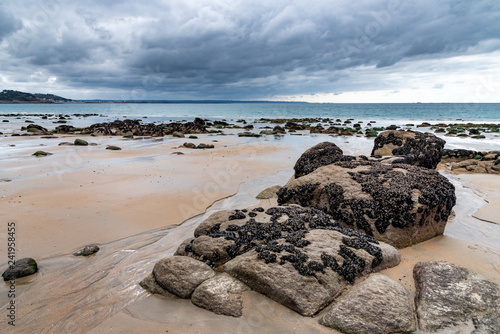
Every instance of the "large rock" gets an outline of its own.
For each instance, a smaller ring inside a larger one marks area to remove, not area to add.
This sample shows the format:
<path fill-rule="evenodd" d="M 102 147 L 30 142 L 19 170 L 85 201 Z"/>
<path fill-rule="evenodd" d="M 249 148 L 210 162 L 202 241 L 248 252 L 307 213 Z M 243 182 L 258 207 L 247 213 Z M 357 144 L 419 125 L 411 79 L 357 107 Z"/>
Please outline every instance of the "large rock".
<path fill-rule="evenodd" d="M 338 230 L 317 229 L 304 233 L 297 234 L 270 242 L 235 258 L 224 265 L 223 269 L 255 290 L 286 306 L 304 316 L 313 316 L 332 301 L 348 283 L 353 283 L 356 277 L 365 275 L 370 272 L 397 265 L 400 261 L 399 253 L 395 248 L 383 243 L 378 244 L 372 239 L 348 229 Z"/>
<path fill-rule="evenodd" d="M 500 174 L 500 160 L 488 160 L 480 161 L 482 160 L 469 159 L 471 160 L 466 160 L 454 163 L 451 166 L 451 170 L 458 172 L 483 173 L 494 174 Z"/>
<path fill-rule="evenodd" d="M 309 174 L 318 168 L 327 165 L 334 163 L 343 159 L 350 159 L 343 156 L 343 152 L 338 146 L 333 143 L 329 142 L 323 142 L 316 145 L 305 151 L 297 161 L 294 167 L 295 173 L 296 178 Z"/>
<path fill-rule="evenodd" d="M 425 134 L 420 132 L 410 131 L 399 131 L 393 130 L 380 133 L 375 139 L 371 156 L 390 156 L 394 155 L 401 158 L 394 162 L 414 165 L 428 168 L 435 169 L 441 158 L 441 153 L 446 142 L 432 134 Z"/>
<path fill-rule="evenodd" d="M 397 333 L 413 333 L 416 329 L 416 325 L 413 314 L 412 306 L 412 302 L 407 291 L 399 284 L 384 275 L 378 274 L 373 274 L 364 281 L 356 285 L 347 292 L 343 294 L 333 302 L 331 307 L 319 322 L 322 324 L 348 334 L 374 334 Z"/>
<path fill-rule="evenodd" d="M 469 270 L 447 262 L 423 262 L 416 264 L 413 271 L 416 287 L 416 294 L 415 298 L 420 329 L 427 332 L 446 332 L 461 333 L 460 329 L 472 327 L 476 329 L 473 333 L 500 333 L 500 286 L 491 282 Z"/>
<path fill-rule="evenodd" d="M 278 204 L 288 203 L 317 208 L 331 215 L 345 227 L 353 228 L 399 248 L 423 241 L 443 233 L 447 220 L 456 201 L 453 185 L 443 176 L 431 169 L 402 164 L 393 165 L 362 159 L 354 161 L 340 162 L 321 167 L 309 174 L 289 181 L 278 193 Z"/>
<path fill-rule="evenodd" d="M 15 279 L 31 275 L 38 271 L 38 266 L 36 261 L 32 258 L 21 258 L 23 259 L 16 260 L 14 265 L 9 267 L 6 271 L 2 274 L 4 281 L 15 280 Z"/>
<path fill-rule="evenodd" d="M 242 292 L 250 290 L 245 284 L 226 274 L 223 274 L 204 281 L 200 286 L 198 286 L 192 295 L 191 300 L 194 305 L 204 308 L 218 314 L 239 317 L 242 315 L 243 306 L 242 297 Z"/>
<path fill-rule="evenodd" d="M 181 256 L 171 256 L 163 259 L 156 263 L 153 270 L 154 277 L 159 286 L 168 291 L 182 298 L 190 298 L 193 292 L 201 283 L 215 275 L 214 271 L 206 264 L 189 257 Z"/>

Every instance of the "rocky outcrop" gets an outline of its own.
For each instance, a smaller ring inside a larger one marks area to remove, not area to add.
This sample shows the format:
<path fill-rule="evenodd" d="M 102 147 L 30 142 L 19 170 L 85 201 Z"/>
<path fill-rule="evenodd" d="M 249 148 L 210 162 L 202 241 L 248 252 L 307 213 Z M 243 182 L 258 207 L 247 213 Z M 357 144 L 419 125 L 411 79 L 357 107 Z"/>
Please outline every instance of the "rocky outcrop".
<path fill-rule="evenodd" d="M 191 299 L 192 303 L 197 306 L 211 311 L 215 313 L 230 316 L 238 317 L 242 316 L 243 304 L 241 296 L 243 292 L 250 290 L 246 285 L 234 278 L 226 274 L 222 274 L 205 281 L 199 285 L 193 293 Z"/>
<path fill-rule="evenodd" d="M 334 301 L 329 309 L 319 322 L 324 325 L 348 334 L 374 334 L 397 333 L 413 333 L 416 329 L 416 325 L 413 314 L 412 303 L 408 292 L 399 284 L 384 275 L 378 274 L 372 274 L 367 279 L 353 287 Z"/>
<path fill-rule="evenodd" d="M 380 133 L 375 139 L 371 156 L 398 156 L 399 159 L 395 160 L 394 163 L 401 163 L 414 165 L 428 168 L 435 169 L 441 158 L 441 153 L 446 142 L 432 134 L 425 134 L 420 132 L 410 131 L 398 131 L 393 130 Z"/>
<path fill-rule="evenodd" d="M 423 241 L 443 233 L 447 220 L 456 201 L 453 185 L 443 176 L 431 169 L 401 164 L 392 165 L 374 161 L 359 159 L 355 161 L 339 162 L 322 167 L 307 175 L 289 181 L 278 193 L 278 203 L 298 204 L 319 209 L 329 214 L 344 226 L 360 231 L 399 248 Z"/>
<path fill-rule="evenodd" d="M 333 143 L 329 142 L 324 142 L 319 144 L 318 144 L 305 151 L 297 161 L 294 167 L 295 173 L 296 178 L 309 174 L 318 168 L 327 165 L 331 164 L 338 161 L 344 160 L 348 161 L 354 159 L 354 157 L 344 156 L 342 150 L 338 146 Z"/>
<path fill-rule="evenodd" d="M 500 174 L 500 159 L 496 160 L 484 161 L 472 159 L 453 163 L 451 166 L 451 170 L 457 172 L 485 173 L 492 174 Z"/>
<path fill-rule="evenodd" d="M 206 133 L 206 123 L 201 119 L 197 118 L 192 122 L 181 123 L 177 122 L 157 125 L 152 123 L 147 124 L 143 124 L 138 120 L 132 120 L 128 119 L 124 120 L 117 120 L 107 123 L 98 123 L 81 129 L 81 134 L 108 135 L 112 135 L 123 136 L 127 135 L 138 136 L 146 136 L 159 137 L 176 133 L 180 133 L 184 134 L 191 133 Z M 74 131 L 74 128 L 59 128 L 61 132 Z"/>
<path fill-rule="evenodd" d="M 258 199 L 266 199 L 277 198 L 277 193 L 281 187 L 282 186 L 276 185 L 267 188 L 260 192 L 256 197 Z"/>
<path fill-rule="evenodd" d="M 29 124 L 26 129 L 29 132 L 35 134 L 45 134 L 49 131 L 47 129 L 39 125 L 35 124 Z"/>
<path fill-rule="evenodd" d="M 174 295 L 163 288 L 157 283 L 155 279 L 153 274 L 151 273 L 139 283 L 140 286 L 149 292 L 153 294 L 158 294 L 167 297 L 173 297 L 176 295 Z"/>
<path fill-rule="evenodd" d="M 165 258 L 156 263 L 153 270 L 154 277 L 159 286 L 168 291 L 182 298 L 190 298 L 195 289 L 204 281 L 215 276 L 214 271 L 206 264 L 186 256 L 175 256 Z"/>
<path fill-rule="evenodd" d="M 36 261 L 32 258 L 21 258 L 23 259 L 16 260 L 14 265 L 10 266 L 2 275 L 4 281 L 14 280 L 23 277 L 28 276 L 34 274 L 38 271 L 38 266 Z"/>
<path fill-rule="evenodd" d="M 186 240 L 179 248 L 175 254 L 190 256 L 228 273 L 246 284 L 253 289 L 304 315 L 311 316 L 327 305 L 348 283 L 354 283 L 355 279 L 370 272 L 397 265 L 400 261 L 399 252 L 391 246 L 377 241 L 373 238 L 349 229 L 343 228 L 327 214 L 320 210 L 292 205 L 280 207 L 273 207 L 265 211 L 261 208 L 221 211 L 212 215 L 195 230 L 195 238 Z"/>
<path fill-rule="evenodd" d="M 415 298 L 420 329 L 427 332 L 453 332 L 460 332 L 460 328 L 475 328 L 474 333 L 500 333 L 500 286 L 491 282 L 469 270 L 446 262 L 426 262 L 415 265 L 413 272 L 416 288 L 416 294 Z"/>

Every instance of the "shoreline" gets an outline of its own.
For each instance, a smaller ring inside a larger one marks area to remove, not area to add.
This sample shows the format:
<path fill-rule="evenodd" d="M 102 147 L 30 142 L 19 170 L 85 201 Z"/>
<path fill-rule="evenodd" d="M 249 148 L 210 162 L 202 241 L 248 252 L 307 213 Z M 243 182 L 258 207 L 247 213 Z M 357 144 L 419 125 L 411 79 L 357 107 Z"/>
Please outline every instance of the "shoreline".
<path fill-rule="evenodd" d="M 0 138 L 9 155 L 0 160 L 0 169 L 7 171 L 1 178 L 0 218 L 5 221 L 15 219 L 19 228 L 18 237 L 21 243 L 17 257 L 31 256 L 40 261 L 40 273 L 18 280 L 18 287 L 24 308 L 19 314 L 19 323 L 28 332 L 40 324 L 54 325 L 61 330 L 79 331 L 78 324 L 90 321 L 93 333 L 112 333 L 118 328 L 140 330 L 136 327 L 182 333 L 215 332 L 235 327 L 252 328 L 252 319 L 258 319 L 259 326 L 265 324 L 271 328 L 277 327 L 276 316 L 284 320 L 278 324 L 290 332 L 336 333 L 330 329 L 319 325 L 316 318 L 305 318 L 253 292 L 245 293 L 244 298 L 248 311 L 241 319 L 227 319 L 197 308 L 187 301 L 171 300 L 149 294 L 137 285 L 150 272 L 156 260 L 172 254 L 178 246 L 208 214 L 217 210 L 276 205 L 273 200 L 258 201 L 254 198 L 261 190 L 276 184 L 283 185 L 293 173 L 291 169 L 300 155 L 308 148 L 322 141 L 332 141 L 348 154 L 368 154 L 374 140 L 362 137 L 348 137 L 301 133 L 297 136 L 246 138 L 236 136 L 236 131 L 228 131 L 228 135 L 200 134 L 197 139 L 166 137 L 134 140 L 105 136 L 58 135 L 56 139 L 45 139 L 33 136 Z M 498 201 L 487 203 L 477 197 L 495 195 L 496 184 L 500 179 L 498 175 L 456 174 L 443 170 L 464 187 L 457 189 L 461 198 L 455 207 L 456 216 L 449 221 L 444 235 L 400 250 L 403 260 L 399 266 L 380 272 L 399 282 L 413 294 L 412 268 L 416 262 L 443 259 L 471 269 L 500 284 L 500 255 L 489 244 L 498 245 L 499 238 L 487 241 L 488 235 L 470 233 L 469 229 L 481 229 L 486 226 L 500 235 L 499 225 L 478 221 L 470 211 L 477 205 L 486 203 L 479 210 L 489 205 L 488 212 L 500 206 Z M 76 258 L 70 253 L 92 242 L 102 246 L 98 254 L 89 258 Z M 98 145 L 83 147 L 58 145 L 59 141 L 73 140 L 81 137 Z M 215 144 L 215 149 L 191 150 L 180 146 L 186 141 Z M 37 158 L 30 155 L 39 148 L 55 154 L 47 157 Z M 186 315 L 195 313 L 207 322 L 197 325 Z M 0 305 L 7 303 L 5 286 L 1 287 Z M 117 145 L 124 148 L 120 151 L 105 150 L 106 145 Z M 0 234 L 0 251 L 6 253 L 3 249 L 5 234 Z M 268 312 L 264 312 L 254 305 L 266 305 Z M 57 291 L 49 297 L 43 291 Z M 483 189 L 475 193 L 470 189 Z M 166 319 L 163 312 L 170 312 Z"/>

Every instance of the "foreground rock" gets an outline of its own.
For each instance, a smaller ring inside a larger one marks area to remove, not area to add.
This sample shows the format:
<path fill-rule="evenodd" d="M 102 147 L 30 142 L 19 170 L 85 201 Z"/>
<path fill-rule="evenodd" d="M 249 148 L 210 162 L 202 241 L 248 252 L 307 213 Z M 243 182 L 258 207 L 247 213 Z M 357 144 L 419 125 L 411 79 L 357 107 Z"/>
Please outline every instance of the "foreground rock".
<path fill-rule="evenodd" d="M 38 271 L 38 266 L 36 261 L 32 258 L 21 258 L 23 259 L 16 260 L 14 266 L 10 267 L 2 274 L 4 281 L 15 280 L 15 279 L 31 275 Z"/>
<path fill-rule="evenodd" d="M 139 283 L 141 287 L 142 287 L 149 292 L 153 294 L 157 294 L 162 295 L 166 297 L 172 297 L 176 296 L 172 294 L 160 286 L 156 281 L 153 274 L 151 273 Z"/>
<path fill-rule="evenodd" d="M 441 153 L 446 142 L 432 134 L 425 134 L 420 132 L 410 131 L 386 131 L 381 133 L 375 138 L 374 145 L 371 156 L 397 156 L 401 158 L 394 161 L 396 163 L 404 163 L 428 168 L 435 169 L 441 158 Z"/>
<path fill-rule="evenodd" d="M 190 298 L 193 292 L 201 283 L 215 275 L 214 271 L 206 264 L 189 257 L 179 256 L 175 256 L 171 257 L 168 257 L 156 263 L 153 270 L 154 277 L 159 286 L 168 291 L 182 298 Z"/>
<path fill-rule="evenodd" d="M 256 197 L 258 199 L 266 199 L 277 198 L 277 193 L 281 187 L 282 186 L 276 185 L 267 188 L 260 192 Z"/>
<path fill-rule="evenodd" d="M 500 333 L 500 286 L 493 283 L 465 268 L 446 262 L 422 262 L 415 265 L 413 273 L 416 286 L 416 304 L 420 329 L 427 332 L 460 332 L 460 328 L 469 328 L 473 326 L 476 330 L 472 333 Z"/>
<path fill-rule="evenodd" d="M 265 211 L 261 208 L 217 212 L 201 223 L 195 231 L 195 238 L 186 240 L 179 248 L 175 254 L 190 256 L 225 271 L 257 291 L 303 315 L 312 316 L 331 302 L 335 296 L 339 294 L 344 286 L 355 281 L 357 277 L 399 264 L 400 259 L 399 252 L 391 246 L 377 241 L 371 237 L 342 227 L 327 214 L 320 210 L 291 205 L 280 207 L 273 207 Z"/>
<path fill-rule="evenodd" d="M 295 173 L 296 178 L 309 174 L 318 168 L 327 165 L 331 164 L 338 161 L 345 160 L 351 160 L 355 158 L 351 157 L 347 157 L 343 155 L 343 151 L 336 145 L 330 142 L 325 142 L 318 144 L 309 149 L 305 151 L 297 161 L 294 167 Z"/>
<path fill-rule="evenodd" d="M 404 247 L 426 240 L 443 233 L 447 220 L 456 201 L 453 185 L 443 176 L 431 169 L 401 164 L 394 165 L 368 160 L 362 160 L 338 162 L 319 168 L 307 175 L 289 181 L 278 193 L 278 204 L 286 203 L 318 208 L 329 214 L 344 226 L 360 231 L 399 248 Z"/>
<path fill-rule="evenodd" d="M 242 316 L 243 304 L 241 297 L 243 292 L 250 290 L 246 285 L 234 278 L 226 274 L 223 274 L 207 280 L 200 284 L 192 294 L 191 300 L 194 305 L 204 308 L 218 314 L 237 317 Z"/>
<path fill-rule="evenodd" d="M 341 295 L 332 305 L 332 306 L 319 322 L 322 324 L 345 333 L 356 334 L 413 333 L 416 329 L 416 325 L 413 314 L 412 307 L 412 302 L 407 291 L 400 285 L 386 276 L 379 274 L 372 274 L 369 278 L 355 286 L 347 292 Z"/>

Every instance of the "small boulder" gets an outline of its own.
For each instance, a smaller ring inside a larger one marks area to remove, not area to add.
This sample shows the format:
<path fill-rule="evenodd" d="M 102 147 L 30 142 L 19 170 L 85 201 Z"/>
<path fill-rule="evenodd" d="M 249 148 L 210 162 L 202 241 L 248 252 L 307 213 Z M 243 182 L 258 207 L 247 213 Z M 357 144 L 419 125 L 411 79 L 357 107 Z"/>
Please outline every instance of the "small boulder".
<path fill-rule="evenodd" d="M 111 145 L 110 145 L 105 148 L 108 150 L 121 150 L 121 148 L 117 146 Z"/>
<path fill-rule="evenodd" d="M 157 283 L 164 289 L 182 298 L 190 298 L 194 290 L 204 281 L 215 276 L 214 271 L 206 264 L 190 257 L 182 256 L 173 256 L 162 259 L 156 263 L 153 270 L 153 274 Z"/>
<path fill-rule="evenodd" d="M 309 174 L 318 168 L 323 166 L 328 165 L 341 160 L 344 158 L 343 152 L 338 146 L 333 143 L 329 142 L 323 142 L 312 147 L 305 151 L 297 161 L 294 167 L 295 173 L 296 178 Z"/>
<path fill-rule="evenodd" d="M 31 275 L 37 272 L 38 270 L 37 262 L 32 258 L 21 258 L 23 259 L 16 260 L 14 265 L 9 267 L 6 271 L 2 274 L 4 281 L 15 280 L 15 279 Z"/>
<path fill-rule="evenodd" d="M 395 163 L 405 163 L 428 168 L 435 169 L 441 158 L 441 153 L 446 142 L 432 134 L 426 134 L 414 131 L 395 131 L 393 130 L 380 133 L 375 139 L 371 156 L 390 156 L 394 155 L 401 158 L 393 162 Z"/>
<path fill-rule="evenodd" d="M 75 139 L 74 144 L 74 145 L 81 146 L 88 146 L 88 142 L 82 139 Z"/>
<path fill-rule="evenodd" d="M 250 290 L 244 283 L 226 274 L 222 274 L 205 281 L 198 286 L 193 293 L 191 299 L 192 303 L 197 306 L 211 311 L 215 313 L 229 316 L 238 317 L 242 316 L 243 304 L 241 296 L 243 292 Z"/>
<path fill-rule="evenodd" d="M 416 289 L 416 295 L 415 299 L 420 329 L 427 332 L 437 332 L 441 333 L 448 332 L 461 332 L 459 327 L 468 328 L 472 325 L 477 329 L 472 333 L 500 333 L 500 286 L 487 280 L 483 277 L 465 268 L 446 262 L 420 262 L 415 265 L 413 272 Z"/>
<path fill-rule="evenodd" d="M 201 143 L 195 148 L 200 149 L 213 149 L 215 146 L 212 144 L 207 144 Z"/>
<path fill-rule="evenodd" d="M 183 133 L 179 132 L 173 132 L 172 135 L 174 137 L 180 138 L 184 138 L 185 136 Z"/>
<path fill-rule="evenodd" d="M 83 248 L 72 254 L 75 256 L 89 256 L 96 253 L 100 250 L 99 246 L 95 245 L 88 245 Z"/>
<path fill-rule="evenodd" d="M 412 302 L 408 293 L 401 285 L 384 275 L 380 274 L 371 274 L 368 278 L 337 298 L 332 304 L 330 308 L 320 321 L 320 323 L 328 327 L 350 334 L 368 333 L 373 334 L 398 333 L 413 333 L 416 329 L 416 325 L 413 314 L 412 307 Z"/>
<path fill-rule="evenodd" d="M 194 149 L 197 147 L 196 144 L 187 142 L 186 141 L 183 145 L 184 147 Z"/>

